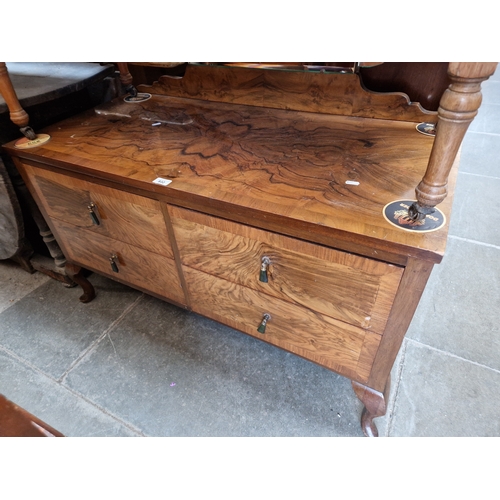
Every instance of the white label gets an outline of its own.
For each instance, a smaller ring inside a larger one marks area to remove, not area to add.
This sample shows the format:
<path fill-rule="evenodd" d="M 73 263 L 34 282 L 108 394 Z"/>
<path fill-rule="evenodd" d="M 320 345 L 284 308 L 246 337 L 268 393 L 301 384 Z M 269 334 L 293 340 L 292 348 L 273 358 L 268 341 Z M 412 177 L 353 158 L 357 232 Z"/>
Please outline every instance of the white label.
<path fill-rule="evenodd" d="M 344 184 L 351 185 L 356 185 L 356 186 L 360 184 L 358 181 L 354 181 L 348 180 L 344 182 L 346 183 Z"/>
<path fill-rule="evenodd" d="M 165 186 L 169 185 L 172 181 L 172 180 L 161 178 L 157 178 L 153 181 L 152 182 L 156 184 Z"/>

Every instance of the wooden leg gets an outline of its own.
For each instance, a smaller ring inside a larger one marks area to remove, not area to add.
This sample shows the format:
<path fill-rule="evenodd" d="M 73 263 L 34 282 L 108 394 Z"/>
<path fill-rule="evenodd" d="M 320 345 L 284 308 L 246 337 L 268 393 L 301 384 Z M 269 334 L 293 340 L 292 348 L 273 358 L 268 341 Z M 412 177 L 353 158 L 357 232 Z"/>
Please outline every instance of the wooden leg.
<path fill-rule="evenodd" d="M 11 260 L 19 264 L 22 269 L 31 274 L 35 273 L 35 269 L 32 265 L 30 258 L 34 253 L 32 248 L 25 238 L 23 238 L 23 242 L 21 247 L 15 255 L 11 257 Z"/>
<path fill-rule="evenodd" d="M 62 282 L 69 286 L 74 286 L 72 280 L 68 277 L 65 269 L 66 259 L 39 208 L 19 174 L 15 169 L 11 169 L 9 173 L 18 198 L 28 210 L 51 257 L 51 259 L 40 255 L 33 255 L 31 259 L 31 266 L 38 271 L 48 275 L 52 278 Z"/>
<path fill-rule="evenodd" d="M 127 62 L 119 62 L 115 64 L 117 64 L 120 76 L 120 80 L 125 89 L 125 92 L 129 94 L 134 97 L 137 96 L 137 91 L 133 83 L 133 78 L 129 71 Z"/>
<path fill-rule="evenodd" d="M 29 139 L 32 140 L 36 138 L 36 135 L 29 125 L 29 117 L 25 110 L 21 107 L 9 76 L 5 62 L 0 62 L 0 93 L 4 99 L 10 112 L 10 118 L 13 123 L 20 127 L 21 132 Z"/>
<path fill-rule="evenodd" d="M 377 391 L 359 383 L 352 381 L 353 390 L 358 398 L 364 405 L 361 417 L 361 426 L 364 434 L 368 437 L 378 437 L 378 430 L 373 421 L 374 418 L 385 415 L 390 391 L 390 375 L 383 393 Z"/>
<path fill-rule="evenodd" d="M 76 283 L 82 287 L 84 293 L 79 299 L 82 303 L 87 303 L 91 301 L 95 298 L 95 290 L 92 284 L 83 276 L 82 272 L 82 268 L 73 264 L 66 263 L 66 272 L 69 277 Z"/>
<path fill-rule="evenodd" d="M 434 211 L 434 207 L 443 201 L 447 195 L 447 184 L 450 171 L 465 134 L 469 125 L 477 114 L 482 99 L 481 92 L 481 83 L 495 72 L 497 63 L 449 63 L 448 74 L 452 82 L 448 89 L 443 93 L 438 111 L 438 121 L 435 138 L 426 172 L 416 189 L 416 195 L 417 201 L 409 208 L 409 215 L 414 220 L 421 220 Z"/>

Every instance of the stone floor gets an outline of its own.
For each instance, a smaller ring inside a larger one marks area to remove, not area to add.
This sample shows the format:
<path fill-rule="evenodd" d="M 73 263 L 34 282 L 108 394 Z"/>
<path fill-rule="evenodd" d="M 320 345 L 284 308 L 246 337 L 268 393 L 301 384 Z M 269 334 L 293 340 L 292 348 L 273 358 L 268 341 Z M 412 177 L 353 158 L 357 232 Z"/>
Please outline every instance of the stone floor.
<path fill-rule="evenodd" d="M 69 289 L 41 274 L 28 275 L 9 261 L 0 261 L 0 392 L 68 436 L 362 436 L 359 424 L 361 405 L 353 393 L 349 381 L 311 363 L 191 313 L 182 310 L 94 274 L 90 278 L 99 293 L 94 301 L 85 305 L 79 302 L 80 289 Z M 388 415 L 376 420 L 381 436 L 500 436 L 500 329 L 497 315 L 500 310 L 500 224 L 494 222 L 500 211 L 500 70 L 483 87 L 484 102 L 464 141 L 447 253 L 442 263 L 435 267 L 394 367 Z"/>

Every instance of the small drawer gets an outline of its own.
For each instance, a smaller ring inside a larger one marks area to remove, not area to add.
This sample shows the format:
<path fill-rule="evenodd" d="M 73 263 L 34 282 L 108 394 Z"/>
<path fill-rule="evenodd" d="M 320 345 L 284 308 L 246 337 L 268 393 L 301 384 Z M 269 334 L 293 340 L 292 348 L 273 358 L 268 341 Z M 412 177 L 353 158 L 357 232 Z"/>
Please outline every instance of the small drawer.
<path fill-rule="evenodd" d="M 305 307 L 348 323 L 382 333 L 403 272 L 403 268 L 277 234 L 180 208 L 168 206 L 182 262 L 185 265 L 277 298 Z"/>
<path fill-rule="evenodd" d="M 155 200 L 110 188 L 72 177 L 33 167 L 25 164 L 25 168 L 30 175 L 33 187 L 39 196 L 44 209 L 52 219 L 57 219 L 87 230 L 172 258 L 173 254 L 160 204 Z"/>
<path fill-rule="evenodd" d="M 194 311 L 326 367 L 341 374 L 362 382 L 367 380 L 381 339 L 380 335 L 331 318 L 279 299 L 267 296 L 256 291 L 184 266 L 183 270 Z M 263 329 L 262 322 L 266 315 L 270 316 Z"/>
<path fill-rule="evenodd" d="M 126 284 L 132 285 L 174 301 L 179 304 L 186 304 L 185 295 L 180 283 L 177 267 L 174 260 L 111 238 L 90 232 L 58 220 L 53 220 L 57 238 L 69 260 L 91 270 L 97 271 Z"/>

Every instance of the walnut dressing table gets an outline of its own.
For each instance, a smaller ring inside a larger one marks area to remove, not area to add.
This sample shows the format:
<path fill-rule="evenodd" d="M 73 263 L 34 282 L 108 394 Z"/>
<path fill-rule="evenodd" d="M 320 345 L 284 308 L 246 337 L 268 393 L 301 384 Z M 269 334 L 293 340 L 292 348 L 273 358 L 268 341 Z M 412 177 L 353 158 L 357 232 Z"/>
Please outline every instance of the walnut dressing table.
<path fill-rule="evenodd" d="M 81 301 L 93 300 L 95 290 L 80 270 L 86 268 L 208 317 L 309 360 L 351 379 L 355 394 L 364 404 L 361 423 L 365 435 L 378 435 L 373 419 L 385 414 L 389 388 L 390 371 L 432 269 L 443 258 L 461 141 L 481 102 L 480 83 L 494 72 L 496 64 L 462 63 L 448 66 L 452 84 L 442 97 L 439 112 L 429 112 L 400 93 L 383 94 L 365 91 L 356 72 L 284 71 L 211 65 L 188 65 L 183 78 L 163 76 L 151 86 L 138 86 L 140 99 L 119 99 L 43 130 L 51 139 L 38 147 L 20 149 L 13 142 L 6 146 L 68 259 L 67 272 L 85 289 Z M 399 228 L 383 214 L 385 205 L 402 200 L 411 202 Z M 439 212 L 444 222 L 437 230 L 419 231 L 414 228 Z M 436 136 L 422 134 L 415 127 L 420 123 L 438 124 Z"/>

